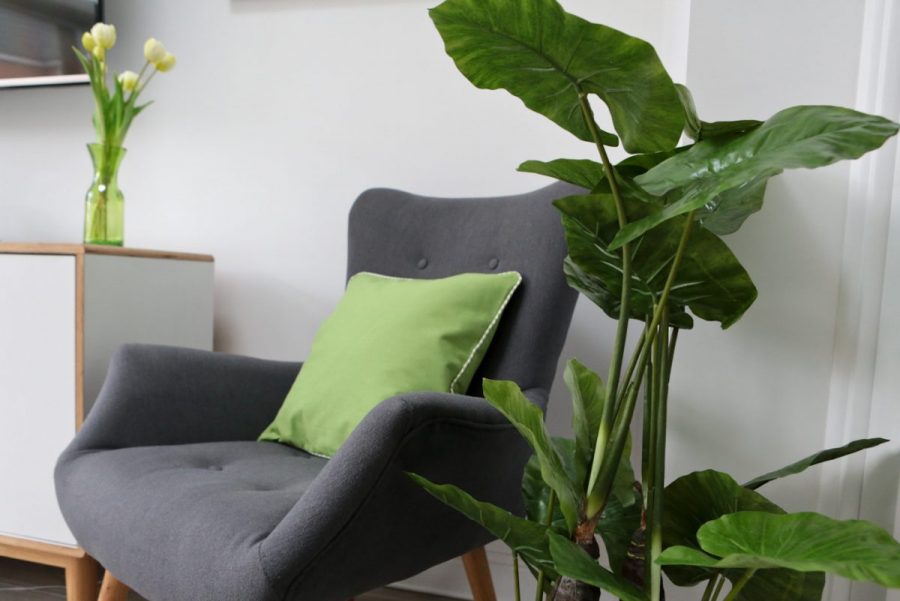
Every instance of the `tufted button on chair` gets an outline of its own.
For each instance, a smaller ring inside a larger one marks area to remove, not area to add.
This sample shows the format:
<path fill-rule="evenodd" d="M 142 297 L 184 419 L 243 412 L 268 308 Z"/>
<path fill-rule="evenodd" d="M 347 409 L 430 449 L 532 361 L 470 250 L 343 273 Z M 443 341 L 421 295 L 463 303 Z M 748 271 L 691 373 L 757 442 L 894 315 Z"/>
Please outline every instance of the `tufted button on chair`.
<path fill-rule="evenodd" d="M 499 266 L 522 273 L 523 282 L 506 311 L 468 395 L 426 392 L 403 394 L 383 401 L 369 414 L 330 461 L 281 444 L 255 441 L 279 408 L 302 365 L 170 347 L 131 345 L 117 351 L 97 402 L 82 428 L 60 459 L 56 471 L 57 496 L 65 518 L 81 546 L 108 569 L 103 595 L 120 599 L 125 584 L 152 601 L 336 601 L 409 576 L 463 553 L 477 599 L 493 596 L 480 547 L 492 539 L 486 531 L 424 493 L 404 475 L 411 470 L 439 482 L 452 482 L 482 499 L 521 511 L 520 480 L 529 451 L 517 431 L 479 395 L 481 377 L 515 380 L 534 403 L 544 408 L 576 299 L 561 273 L 566 250 L 559 218 L 550 202 L 578 190 L 561 183 L 531 193 L 500 198 L 436 199 L 385 189 L 367 191 L 356 201 L 350 215 L 348 276 L 363 270 L 396 276 L 437 278 L 464 272 L 488 272 Z"/>

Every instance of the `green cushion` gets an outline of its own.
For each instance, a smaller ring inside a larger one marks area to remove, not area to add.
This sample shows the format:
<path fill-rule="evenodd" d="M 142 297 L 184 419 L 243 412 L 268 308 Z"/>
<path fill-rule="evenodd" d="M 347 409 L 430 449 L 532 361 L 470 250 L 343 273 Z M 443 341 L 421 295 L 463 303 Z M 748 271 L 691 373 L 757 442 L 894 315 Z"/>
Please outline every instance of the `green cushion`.
<path fill-rule="evenodd" d="M 426 280 L 396 278 L 363 272 L 351 277 L 344 295 L 333 314 L 323 323 L 314 340 L 309 356 L 272 424 L 261 434 L 260 440 L 283 442 L 321 456 L 331 457 L 366 415 L 381 401 L 404 392 L 426 391 L 464 393 L 488 348 L 504 308 L 522 280 L 518 272 L 491 274 L 468 273 L 440 279 Z"/>

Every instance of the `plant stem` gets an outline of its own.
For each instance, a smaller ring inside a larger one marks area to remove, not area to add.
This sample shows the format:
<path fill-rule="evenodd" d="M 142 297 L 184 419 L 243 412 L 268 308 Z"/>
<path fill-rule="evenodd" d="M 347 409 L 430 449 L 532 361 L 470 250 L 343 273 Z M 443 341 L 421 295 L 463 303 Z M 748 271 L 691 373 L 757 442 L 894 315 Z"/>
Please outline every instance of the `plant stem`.
<path fill-rule="evenodd" d="M 639 384 L 643 379 L 648 363 L 648 354 L 651 344 L 647 340 L 659 326 L 663 316 L 663 308 L 667 308 L 669 296 L 682 261 L 692 229 L 694 212 L 692 211 L 687 216 L 671 267 L 662 291 L 655 311 L 636 362 L 637 368 L 633 379 L 625 384 L 624 397 L 617 411 L 609 445 L 611 450 L 610 455 L 618 460 L 624 446 L 633 414 Z M 588 499 L 588 519 L 592 518 L 603 509 L 609 494 L 618 462 L 604 461 L 597 478 L 597 488 Z"/>
<path fill-rule="evenodd" d="M 714 590 L 719 579 L 719 574 L 715 574 L 708 582 L 707 586 L 705 587 L 703 595 L 700 601 L 711 601 Z"/>
<path fill-rule="evenodd" d="M 520 587 L 519 568 L 519 561 L 517 552 L 513 551 L 512 555 L 513 567 L 514 582 L 515 598 L 516 601 L 521 601 Z"/>
<path fill-rule="evenodd" d="M 724 601 L 734 601 L 739 593 L 753 576 L 756 572 L 756 568 L 748 568 L 743 574 L 739 580 L 734 585 L 729 593 L 725 598 Z"/>
<path fill-rule="evenodd" d="M 622 286 L 618 322 L 611 361 L 607 378 L 606 399 L 603 409 L 591 467 L 588 489 L 589 505 L 595 505 L 598 499 L 592 495 L 604 457 L 616 408 L 616 401 L 619 396 L 618 392 L 630 313 L 631 274 L 632 270 L 630 245 L 626 244 L 621 247 L 622 263 Z M 590 132 L 601 159 L 614 201 L 620 229 L 625 227 L 628 222 L 615 171 L 606 152 L 605 147 L 600 140 L 600 133 L 586 94 L 579 92 L 579 103 L 585 123 Z M 612 460 L 617 464 L 619 458 L 615 456 Z M 601 506 L 597 511 L 603 510 Z"/>
<path fill-rule="evenodd" d="M 668 310 L 665 304 L 662 308 L 662 318 L 659 325 L 654 344 L 654 355 L 652 382 L 654 393 L 652 397 L 653 405 L 650 410 L 653 421 L 653 431 L 652 454 L 650 460 L 652 481 L 649 493 L 650 501 L 648 528 L 648 552 L 646 560 L 649 568 L 650 601 L 658 601 L 661 597 L 661 566 L 655 562 L 662 551 L 662 524 L 665 477 L 668 374 L 669 370 L 667 364 L 669 353 L 668 330 Z"/>
<path fill-rule="evenodd" d="M 719 579 L 711 598 L 711 601 L 717 601 L 726 581 L 725 575 L 720 575 Z"/>
<path fill-rule="evenodd" d="M 549 527 L 552 523 L 553 511 L 554 513 L 556 498 L 555 492 L 551 487 L 548 499 L 547 508 L 547 514 L 543 522 L 544 526 Z M 543 594 L 543 589 L 546 576 L 544 570 L 540 569 L 538 574 L 535 601 L 541 601 Z"/>

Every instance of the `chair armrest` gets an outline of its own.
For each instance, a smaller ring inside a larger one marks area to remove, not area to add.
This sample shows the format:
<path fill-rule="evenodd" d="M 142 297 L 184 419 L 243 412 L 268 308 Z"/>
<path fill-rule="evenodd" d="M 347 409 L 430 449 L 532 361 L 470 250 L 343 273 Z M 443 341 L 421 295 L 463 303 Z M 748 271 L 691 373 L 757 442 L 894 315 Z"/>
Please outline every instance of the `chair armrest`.
<path fill-rule="evenodd" d="M 361 569 L 369 571 L 382 564 L 385 546 L 401 548 L 410 541 L 427 541 L 432 534 L 439 539 L 418 558 L 422 569 L 490 540 L 484 531 L 432 498 L 405 475 L 413 471 L 438 482 L 454 483 L 480 499 L 491 501 L 514 511 L 521 512 L 521 476 L 531 450 L 513 426 L 483 398 L 449 393 L 405 393 L 382 402 L 363 420 L 283 520 L 260 545 L 260 560 L 275 589 L 316 597 L 317 583 L 324 575 L 313 566 L 345 555 L 361 561 Z M 397 573 L 388 572 L 395 566 L 381 566 L 382 573 L 372 574 L 374 586 L 415 573 L 396 565 Z M 524 392 L 531 401 L 544 408 L 548 394 L 539 388 Z"/>
<path fill-rule="evenodd" d="M 258 359 L 192 349 L 150 345 L 129 344 L 121 347 L 113 354 L 105 382 L 83 426 L 67 452 L 102 449 L 237 440 L 254 440 L 273 419 L 299 371 L 301 364 Z"/>

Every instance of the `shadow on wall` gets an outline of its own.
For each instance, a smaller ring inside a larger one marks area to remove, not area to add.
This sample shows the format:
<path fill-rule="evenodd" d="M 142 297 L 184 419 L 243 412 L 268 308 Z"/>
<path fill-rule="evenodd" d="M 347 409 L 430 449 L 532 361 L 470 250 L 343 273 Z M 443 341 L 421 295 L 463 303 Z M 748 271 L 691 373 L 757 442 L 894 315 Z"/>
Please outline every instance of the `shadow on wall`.
<path fill-rule="evenodd" d="M 314 9 L 353 8 L 362 6 L 383 5 L 412 4 L 417 3 L 429 8 L 439 3 L 438 0 L 431 1 L 427 0 L 230 0 L 231 12 L 235 14 L 247 14 L 270 13 Z"/>

